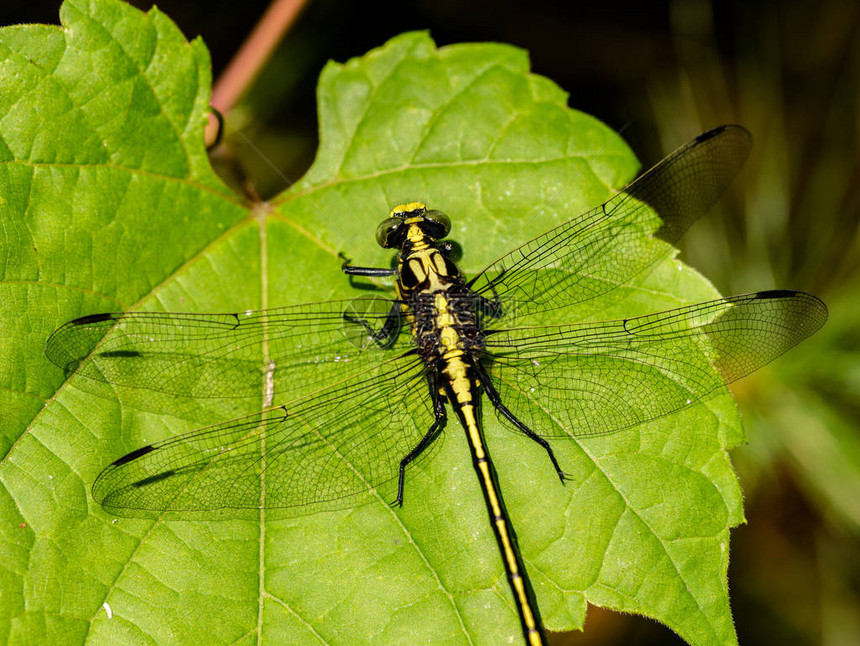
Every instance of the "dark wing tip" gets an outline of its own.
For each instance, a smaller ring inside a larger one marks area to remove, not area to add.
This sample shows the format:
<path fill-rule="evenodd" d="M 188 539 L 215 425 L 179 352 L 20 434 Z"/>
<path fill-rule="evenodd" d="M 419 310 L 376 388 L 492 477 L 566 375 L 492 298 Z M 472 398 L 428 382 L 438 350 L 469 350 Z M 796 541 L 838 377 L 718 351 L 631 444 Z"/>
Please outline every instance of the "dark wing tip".
<path fill-rule="evenodd" d="M 825 303 L 819 298 L 811 294 L 802 291 L 788 290 L 770 290 L 757 293 L 757 297 L 761 299 L 780 298 L 786 298 L 794 300 L 802 304 L 802 314 L 807 322 L 807 332 L 806 336 L 810 336 L 822 328 L 829 318 L 829 311 Z"/>
<path fill-rule="evenodd" d="M 154 445 L 147 445 L 129 453 L 126 455 L 121 457 L 112 463 L 111 466 L 116 467 L 130 462 L 155 450 Z"/>
<path fill-rule="evenodd" d="M 139 501 L 138 496 L 131 492 L 171 477 L 175 472 L 172 468 L 150 475 L 145 475 L 145 471 L 132 466 L 132 473 L 127 472 L 128 465 L 156 450 L 157 446 L 147 445 L 129 453 L 114 461 L 99 474 L 92 486 L 92 498 L 108 511 L 122 515 L 128 515 L 133 511 L 138 511 Z M 145 509 L 141 511 L 155 511 Z"/>
<path fill-rule="evenodd" d="M 66 325 L 71 326 L 75 326 L 86 325 L 94 323 L 112 320 L 118 320 L 120 315 L 112 313 L 99 313 L 97 314 L 87 315 L 73 320 Z"/>
<path fill-rule="evenodd" d="M 81 362 L 93 349 L 98 338 L 101 338 L 110 326 L 96 325 L 107 322 L 112 324 L 121 319 L 123 315 L 118 313 L 99 313 L 80 317 L 68 322 L 59 327 L 48 337 L 45 347 L 45 354 L 52 363 L 70 374 L 77 370 Z"/>
<path fill-rule="evenodd" d="M 725 299 L 726 303 L 733 306 L 720 314 L 713 322 L 706 325 L 706 332 L 718 354 L 714 364 L 726 382 L 730 383 L 749 374 L 780 356 L 817 332 L 827 322 L 828 312 L 826 305 L 818 298 L 802 291 L 786 290 L 768 290 Z"/>
<path fill-rule="evenodd" d="M 755 293 L 754 298 L 764 300 L 771 299 L 789 298 L 804 293 L 795 290 L 777 289 L 773 290 L 765 290 Z"/>
<path fill-rule="evenodd" d="M 766 290 L 758 292 L 753 295 L 756 300 L 764 300 L 791 299 L 803 304 L 805 313 L 809 319 L 815 322 L 815 330 L 819 329 L 827 320 L 829 316 L 829 311 L 825 303 L 819 298 L 811 294 L 801 291 L 795 290 L 778 289 L 774 290 Z"/>
<path fill-rule="evenodd" d="M 72 356 L 65 344 L 64 339 L 71 323 L 66 323 L 51 334 L 46 341 L 44 352 L 49 361 L 69 374 L 73 373 L 77 368 L 80 362 L 80 358 Z"/>
<path fill-rule="evenodd" d="M 732 124 L 727 124 L 710 129 L 696 137 L 687 145 L 693 148 L 697 148 L 713 139 L 722 139 L 718 146 L 733 162 L 729 165 L 731 169 L 730 179 L 739 171 L 751 153 L 753 145 L 752 134 L 743 126 Z"/>
<path fill-rule="evenodd" d="M 735 124 L 727 124 L 715 127 L 696 136 L 693 141 L 697 144 L 703 143 L 715 137 L 727 132 L 730 132 L 743 139 L 747 139 L 752 144 L 752 135 L 745 127 Z"/>

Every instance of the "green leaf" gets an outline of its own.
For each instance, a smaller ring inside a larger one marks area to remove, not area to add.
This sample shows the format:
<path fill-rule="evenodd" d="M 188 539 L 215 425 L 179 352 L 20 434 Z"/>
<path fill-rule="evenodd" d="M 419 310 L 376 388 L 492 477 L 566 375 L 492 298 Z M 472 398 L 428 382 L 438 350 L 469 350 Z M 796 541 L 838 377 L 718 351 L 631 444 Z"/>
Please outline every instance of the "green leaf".
<path fill-rule="evenodd" d="M 319 83 L 320 151 L 304 179 L 267 205 L 252 206 L 231 193 L 210 170 L 203 143 L 210 79 L 208 52 L 200 40 L 189 43 L 156 8 L 145 14 L 115 0 L 67 0 L 60 9 L 63 27 L 11 26 L 0 31 L 0 295 L 2 299 L 0 475 L 0 539 L 5 566 L 0 571 L 0 638 L 13 643 L 253 643 L 377 643 L 494 644 L 520 641 L 520 628 L 462 433 L 451 423 L 426 467 L 409 476 L 403 509 L 392 509 L 383 498 L 359 508 L 289 520 L 116 520 L 93 503 L 88 490 L 102 467 L 126 452 L 225 414 L 225 410 L 161 411 L 118 397 L 95 397 L 46 361 L 42 349 L 51 330 L 73 317 L 102 311 L 137 310 L 233 311 L 355 295 L 340 272 L 339 251 L 360 265 L 384 266 L 391 256 L 373 243 L 374 228 L 394 203 L 420 200 L 451 214 L 465 272 L 472 275 L 502 252 L 608 197 L 632 177 L 638 164 L 619 136 L 593 118 L 568 109 L 564 92 L 544 78 L 529 74 L 526 53 L 504 45 L 474 44 L 437 48 L 425 33 L 404 34 L 358 60 L 326 66 Z M 728 527 L 743 521 L 740 491 L 725 451 L 742 439 L 737 413 L 727 393 L 655 423 L 606 437 L 557 444 L 556 455 L 573 480 L 562 487 L 539 447 L 485 417 L 487 439 L 546 624 L 551 631 L 581 628 L 588 602 L 654 617 L 695 645 L 736 643 L 727 596 Z M 713 288 L 691 269 L 668 257 L 634 282 L 581 309 L 582 320 L 635 315 L 715 297 Z"/>

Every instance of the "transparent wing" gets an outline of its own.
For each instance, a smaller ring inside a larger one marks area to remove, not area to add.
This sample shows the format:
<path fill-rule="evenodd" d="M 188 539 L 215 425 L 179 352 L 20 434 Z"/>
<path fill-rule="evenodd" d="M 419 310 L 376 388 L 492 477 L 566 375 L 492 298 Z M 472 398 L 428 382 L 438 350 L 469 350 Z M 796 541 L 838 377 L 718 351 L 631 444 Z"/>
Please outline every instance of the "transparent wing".
<path fill-rule="evenodd" d="M 307 393 L 316 384 L 335 381 L 385 359 L 387 355 L 379 350 L 405 351 L 409 346 L 408 334 L 399 334 L 404 320 L 395 321 L 390 342 L 382 345 L 371 336 L 386 323 L 394 301 L 370 297 L 238 313 L 210 314 L 139 312 L 91 315 L 74 320 L 57 329 L 47 341 L 46 356 L 68 373 L 117 386 L 148 390 L 190 398 L 224 398 L 261 397 L 269 374 L 276 379 L 279 394 L 295 393 L 298 385 Z"/>
<path fill-rule="evenodd" d="M 502 319 L 510 322 L 540 312 L 569 306 L 596 297 L 626 282 L 668 252 L 665 244 L 658 243 L 655 238 L 671 244 L 677 242 L 687 229 L 713 206 L 745 162 L 751 148 L 751 135 L 741 126 L 722 126 L 702 134 L 674 152 L 602 205 L 584 213 L 513 250 L 491 265 L 470 282 L 472 289 L 488 299 L 498 296 L 502 304 Z"/>
<path fill-rule="evenodd" d="M 435 420 L 422 362 L 415 354 L 392 359 L 332 386 L 282 406 L 265 410 L 258 414 L 203 428 L 137 450 L 114 462 L 99 475 L 93 486 L 93 498 L 107 509 L 125 515 L 152 515 L 145 512 L 205 512 L 264 508 L 285 510 L 284 515 L 298 515 L 359 504 L 374 489 L 389 502 L 394 499 L 400 459 L 416 446 Z"/>
<path fill-rule="evenodd" d="M 505 405 L 534 431 L 542 435 L 580 437 L 606 434 L 653 420 L 697 402 L 714 391 L 758 369 L 818 330 L 827 320 L 827 308 L 818 298 L 802 292 L 768 291 L 717 300 L 655 314 L 623 320 L 583 324 L 516 328 L 488 334 L 486 348 L 490 374 Z"/>

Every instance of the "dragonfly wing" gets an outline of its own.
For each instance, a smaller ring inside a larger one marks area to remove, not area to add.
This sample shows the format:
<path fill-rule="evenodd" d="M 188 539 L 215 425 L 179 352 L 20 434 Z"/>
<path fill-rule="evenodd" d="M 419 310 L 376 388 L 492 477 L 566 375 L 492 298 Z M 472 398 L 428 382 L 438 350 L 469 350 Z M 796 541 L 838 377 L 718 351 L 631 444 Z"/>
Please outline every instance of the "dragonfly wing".
<path fill-rule="evenodd" d="M 723 299 L 630 319 L 593 323 L 540 327 L 522 327 L 488 333 L 486 345 L 489 371 L 504 404 L 529 427 L 540 435 L 582 437 L 606 434 L 654 420 L 701 400 L 711 393 L 765 365 L 819 329 L 827 319 L 827 309 L 819 299 L 803 292 L 769 291 Z"/>
<path fill-rule="evenodd" d="M 544 311 L 566 307 L 591 299 L 627 282 L 657 260 L 672 253 L 668 245 L 677 242 L 687 229 L 713 206 L 743 165 L 751 148 L 751 135 L 741 126 L 723 126 L 707 132 L 684 145 L 603 204 L 582 214 L 513 250 L 488 267 L 471 281 L 471 288 L 490 300 L 497 295 L 503 306 L 502 319 L 510 321 Z"/>
<path fill-rule="evenodd" d="M 281 509 L 286 517 L 360 504 L 364 496 L 382 495 L 387 503 L 394 499 L 400 460 L 419 442 L 434 421 L 422 362 L 416 355 L 398 357 L 313 394 L 257 414 L 189 432 L 137 450 L 107 466 L 93 484 L 93 498 L 110 511 L 123 515 L 148 516 L 161 512 L 211 512 L 256 509 Z"/>
<path fill-rule="evenodd" d="M 327 365 L 338 364 L 335 380 L 384 359 L 381 344 L 371 338 L 372 331 L 380 329 L 387 319 L 394 301 L 376 298 L 359 298 L 258 311 L 218 314 L 135 312 L 86 316 L 67 323 L 52 334 L 47 343 L 46 354 L 52 362 L 72 374 L 122 387 L 144 389 L 191 398 L 223 398 L 262 397 L 268 373 L 289 378 L 289 383 L 307 386 L 333 380 L 323 369 Z M 400 335 L 394 342 L 397 348 L 408 348 L 408 335 Z M 396 333 L 403 326 L 400 320 L 395 328 Z"/>

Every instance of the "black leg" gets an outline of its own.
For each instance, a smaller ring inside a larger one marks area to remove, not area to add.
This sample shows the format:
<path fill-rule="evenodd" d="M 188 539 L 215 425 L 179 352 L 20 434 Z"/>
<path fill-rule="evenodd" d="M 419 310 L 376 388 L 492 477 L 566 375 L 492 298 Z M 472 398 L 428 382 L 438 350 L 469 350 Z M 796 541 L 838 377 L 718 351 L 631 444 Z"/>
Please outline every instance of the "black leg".
<path fill-rule="evenodd" d="M 345 265 L 341 267 L 345 274 L 353 276 L 382 277 L 392 276 L 397 274 L 397 268 L 365 268 Z"/>
<path fill-rule="evenodd" d="M 366 284 L 358 283 L 354 280 L 356 276 L 371 277 L 384 277 L 396 275 L 397 270 L 393 268 L 371 268 L 355 267 L 348 264 L 351 262 L 342 252 L 338 256 L 343 262 L 341 267 L 343 272 L 348 275 L 351 288 L 366 290 L 379 290 L 380 286 L 373 284 Z"/>
<path fill-rule="evenodd" d="M 405 468 L 420 455 L 436 438 L 445 425 L 447 419 L 445 411 L 444 402 L 439 394 L 435 380 L 432 376 L 428 378 L 434 409 L 435 417 L 435 421 L 416 447 L 409 452 L 400 462 L 399 469 L 398 490 L 396 500 L 391 504 L 394 506 L 402 506 L 405 480 Z"/>
<path fill-rule="evenodd" d="M 344 267 L 343 270 L 348 277 L 350 288 L 367 291 L 386 291 L 384 287 L 371 282 L 360 282 L 356 281 L 356 276 L 365 277 L 385 277 L 396 274 L 396 270 L 389 271 L 379 268 L 368 268 Z"/>
<path fill-rule="evenodd" d="M 374 330 L 372 326 L 362 317 L 353 315 L 346 312 L 343 313 L 343 319 L 350 323 L 361 325 L 367 332 L 371 339 L 383 348 L 388 347 L 396 338 L 396 334 L 399 330 L 401 318 L 401 307 L 399 303 L 395 303 L 389 312 L 383 324 L 379 330 Z"/>
<path fill-rule="evenodd" d="M 522 422 L 502 403 L 499 395 L 480 361 L 474 361 L 473 364 L 479 379 L 488 398 L 498 412 L 510 421 L 521 431 L 528 437 L 541 446 L 547 453 L 562 483 L 566 481 L 567 476 L 560 466 L 549 443 L 543 438 L 538 435 Z"/>
<path fill-rule="evenodd" d="M 355 267 L 349 264 L 351 262 L 342 252 L 339 257 L 343 262 L 341 269 L 346 274 L 352 276 L 382 277 L 396 275 L 398 269 L 392 268 Z"/>

